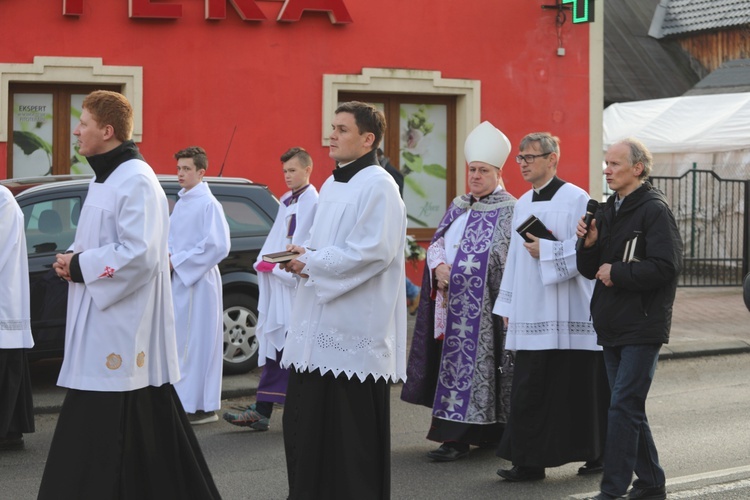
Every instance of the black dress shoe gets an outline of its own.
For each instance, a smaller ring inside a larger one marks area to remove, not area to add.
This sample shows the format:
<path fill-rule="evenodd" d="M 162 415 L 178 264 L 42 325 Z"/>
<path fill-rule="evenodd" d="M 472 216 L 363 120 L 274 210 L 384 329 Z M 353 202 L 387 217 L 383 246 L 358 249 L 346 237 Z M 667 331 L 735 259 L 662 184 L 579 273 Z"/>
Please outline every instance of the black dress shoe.
<path fill-rule="evenodd" d="M 628 499 L 649 500 L 662 500 L 666 499 L 666 490 L 665 486 L 659 486 L 661 487 L 641 488 L 633 487 L 628 493 Z"/>
<path fill-rule="evenodd" d="M 439 462 L 447 462 L 454 461 L 469 454 L 469 446 L 462 443 L 443 443 L 440 447 L 427 453 L 427 456 L 432 459 Z"/>
<path fill-rule="evenodd" d="M 21 433 L 14 432 L 10 433 L 10 431 L 5 438 L 0 438 L 0 451 L 9 450 L 19 450 L 24 448 L 24 441 Z"/>
<path fill-rule="evenodd" d="M 602 462 L 598 461 L 588 461 L 582 466 L 578 469 L 577 474 L 580 475 L 588 475 L 595 474 L 603 472 L 603 466 Z"/>
<path fill-rule="evenodd" d="M 534 481 L 543 479 L 546 477 L 545 472 L 545 468 L 541 467 L 514 466 L 510 469 L 498 469 L 497 474 L 507 480 L 513 482 Z"/>

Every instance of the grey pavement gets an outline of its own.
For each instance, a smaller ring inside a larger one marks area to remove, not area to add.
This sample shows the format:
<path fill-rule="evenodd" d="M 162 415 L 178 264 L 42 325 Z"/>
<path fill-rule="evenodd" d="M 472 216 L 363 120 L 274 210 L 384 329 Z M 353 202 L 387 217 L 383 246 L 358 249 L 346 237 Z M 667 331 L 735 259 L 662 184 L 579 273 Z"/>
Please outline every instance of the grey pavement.
<path fill-rule="evenodd" d="M 750 352 L 750 313 L 744 305 L 741 287 L 678 287 L 674 308 L 672 328 L 669 344 L 663 346 L 660 355 L 660 360 Z M 33 363 L 32 374 L 34 405 L 36 413 L 58 413 L 65 395 L 65 388 L 56 387 L 55 383 L 61 360 L 45 360 Z M 248 374 L 223 376 L 222 400 L 252 396 L 256 393 L 261 369 L 257 369 Z M 410 315 L 408 332 L 410 337 L 414 324 L 414 317 Z"/>

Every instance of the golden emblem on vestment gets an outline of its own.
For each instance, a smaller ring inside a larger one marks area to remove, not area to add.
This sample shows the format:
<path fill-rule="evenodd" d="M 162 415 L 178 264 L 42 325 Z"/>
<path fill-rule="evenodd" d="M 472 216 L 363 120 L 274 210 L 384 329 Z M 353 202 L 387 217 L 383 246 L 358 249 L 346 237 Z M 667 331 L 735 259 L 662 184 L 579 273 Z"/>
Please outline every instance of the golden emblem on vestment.
<path fill-rule="evenodd" d="M 112 353 L 107 356 L 106 366 L 111 370 L 115 370 L 120 368 L 122 364 L 122 356 Z"/>
<path fill-rule="evenodd" d="M 136 360 L 137 365 L 139 368 L 144 366 L 145 358 L 145 354 L 142 350 L 140 353 L 138 353 Z"/>

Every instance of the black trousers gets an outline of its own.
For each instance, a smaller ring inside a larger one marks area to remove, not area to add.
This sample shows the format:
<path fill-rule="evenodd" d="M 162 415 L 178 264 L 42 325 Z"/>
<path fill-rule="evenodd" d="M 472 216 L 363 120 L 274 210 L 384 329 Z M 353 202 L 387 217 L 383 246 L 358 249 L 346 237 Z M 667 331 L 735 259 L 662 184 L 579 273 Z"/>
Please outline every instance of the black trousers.
<path fill-rule="evenodd" d="M 212 500 L 220 497 L 197 440 L 173 386 L 167 383 L 159 387 L 150 387 L 128 392 L 100 392 L 69 389 L 60 412 L 39 492 L 38 499 L 105 499 L 183 499 Z"/>
<path fill-rule="evenodd" d="M 291 369 L 283 420 L 284 438 L 289 485 L 289 499 L 361 500 L 390 498 L 390 386 L 383 380 L 376 381 L 370 376 L 362 383 L 356 377 L 350 380 L 343 374 L 338 377 L 328 374 L 321 377 L 320 372 L 298 372 Z"/>
<path fill-rule="evenodd" d="M 25 349 L 0 349 L 0 438 L 6 438 L 8 434 L 29 433 L 34 432 L 35 428 L 34 423 L 32 389 L 28 363 Z"/>

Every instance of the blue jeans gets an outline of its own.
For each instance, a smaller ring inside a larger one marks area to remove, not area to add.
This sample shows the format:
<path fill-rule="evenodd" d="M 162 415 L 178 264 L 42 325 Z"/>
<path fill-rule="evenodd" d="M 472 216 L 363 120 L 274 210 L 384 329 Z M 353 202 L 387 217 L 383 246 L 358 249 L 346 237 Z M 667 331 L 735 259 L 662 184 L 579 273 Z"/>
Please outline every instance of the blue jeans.
<path fill-rule="evenodd" d="M 608 426 L 604 457 L 604 472 L 600 488 L 603 493 L 616 497 L 626 494 L 634 471 L 637 477 L 632 486 L 640 488 L 658 487 L 665 485 L 665 474 L 659 463 L 656 449 L 645 412 L 645 404 L 656 368 L 661 344 L 640 344 L 603 348 L 604 361 L 611 390 L 611 397 L 608 415 Z"/>
<path fill-rule="evenodd" d="M 407 276 L 406 281 L 406 295 L 407 299 L 414 299 L 418 297 L 420 292 L 420 288 L 410 281 L 410 280 Z"/>

